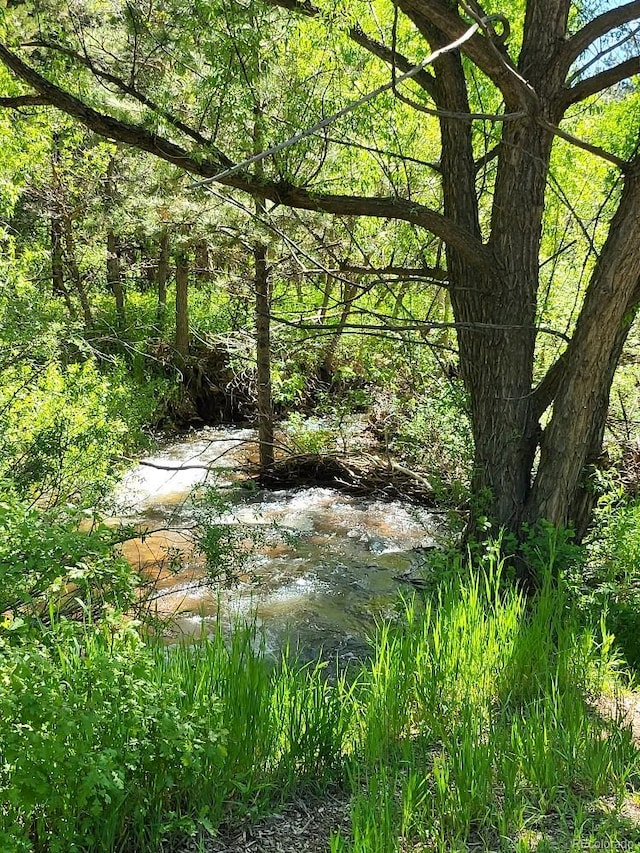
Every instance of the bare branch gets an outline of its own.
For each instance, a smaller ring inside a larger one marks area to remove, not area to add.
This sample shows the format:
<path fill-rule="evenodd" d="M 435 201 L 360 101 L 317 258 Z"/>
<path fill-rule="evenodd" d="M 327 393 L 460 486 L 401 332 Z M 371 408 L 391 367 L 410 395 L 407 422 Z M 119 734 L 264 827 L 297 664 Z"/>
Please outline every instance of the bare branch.
<path fill-rule="evenodd" d="M 384 267 L 360 266 L 346 263 L 341 265 L 340 271 L 357 274 L 370 275 L 382 275 L 403 276 L 422 279 L 427 278 L 443 282 L 448 282 L 448 271 L 439 268 L 417 267 L 406 267 L 389 265 Z"/>
<path fill-rule="evenodd" d="M 565 102 L 567 106 L 577 103 L 607 88 L 614 86 L 622 81 L 640 73 L 640 57 L 635 56 L 611 68 L 587 78 L 565 91 Z"/>
<path fill-rule="evenodd" d="M 584 65 L 571 74 L 565 83 L 566 87 L 570 87 L 576 80 L 584 79 L 587 70 L 597 64 L 601 64 L 605 57 L 614 52 L 619 51 L 620 47 L 626 43 L 636 38 L 640 32 L 640 26 L 636 26 L 630 29 L 617 41 L 613 43 L 607 44 L 587 61 Z"/>
<path fill-rule="evenodd" d="M 401 93 L 394 83 L 393 89 L 395 97 L 412 108 L 425 114 L 435 117 L 468 122 L 477 120 L 504 123 L 521 119 L 527 116 L 527 112 L 522 110 L 517 112 L 503 113 L 458 112 L 439 109 L 425 105 Z"/>
<path fill-rule="evenodd" d="M 559 55 L 559 61 L 563 67 L 566 74 L 571 65 L 592 43 L 612 30 L 636 19 L 640 18 L 640 0 L 634 1 L 612 9 L 602 14 L 591 21 L 575 34 L 563 47 Z"/>
<path fill-rule="evenodd" d="M 356 329 L 361 331 L 378 332 L 402 332 L 449 329 L 467 329 L 472 331 L 481 332 L 499 330 L 524 330 L 531 327 L 523 325 L 483 323 L 479 322 L 443 322 L 423 320 L 412 323 L 387 323 L 377 326 L 369 324 L 351 322 L 331 324 L 324 323 L 320 326 L 316 323 L 312 324 L 293 321 L 278 315 L 272 314 L 271 319 L 278 324 L 306 331 L 314 332 L 321 328 L 323 332 L 334 331 L 340 329 Z M 564 333 L 548 327 L 536 326 L 536 332 L 559 338 L 568 343 L 570 339 Z M 374 312 L 368 311 L 368 316 Z"/>
<path fill-rule="evenodd" d="M 629 168 L 629 164 L 623 159 L 597 146 L 587 142 L 573 135 L 540 117 L 538 121 L 541 125 L 558 137 L 563 139 L 571 144 L 584 150 L 614 165 L 621 170 L 625 171 Z"/>
<path fill-rule="evenodd" d="M 476 172 L 478 173 L 500 155 L 501 147 L 501 143 L 498 143 L 484 153 L 475 163 Z"/>
<path fill-rule="evenodd" d="M 560 387 L 565 375 L 566 363 L 566 351 L 552 364 L 545 375 L 532 392 L 532 401 L 531 408 L 532 418 L 537 422 L 553 401 Z"/>

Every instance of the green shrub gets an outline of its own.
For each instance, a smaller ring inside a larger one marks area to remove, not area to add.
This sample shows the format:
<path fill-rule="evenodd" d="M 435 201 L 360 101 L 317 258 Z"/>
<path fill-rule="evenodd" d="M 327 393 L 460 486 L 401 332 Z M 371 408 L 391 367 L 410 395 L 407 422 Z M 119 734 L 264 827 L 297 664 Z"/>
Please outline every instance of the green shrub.
<path fill-rule="evenodd" d="M 0 710 L 4 723 L 0 740 L 0 795 L 2 802 L 2 850 L 43 850 L 60 853 L 84 850 L 105 851 L 119 849 L 124 837 L 136 849 L 153 849 L 168 832 L 191 826 L 184 816 L 195 817 L 188 800 L 199 789 L 207 806 L 215 804 L 214 787 L 225 753 L 221 706 L 215 695 L 188 691 L 178 679 L 172 678 L 161 657 L 143 645 L 133 630 L 108 620 L 98 628 L 78 634 L 63 623 L 53 628 L 45 643 L 32 642 L 8 646 L 3 641 L 0 686 Z"/>
<path fill-rule="evenodd" d="M 114 531 L 99 525 L 92 525 L 89 531 L 80 529 L 80 525 L 90 521 L 86 514 L 72 509 L 42 511 L 17 496 L 11 487 L 0 482 L 0 611 L 6 623 L 15 628 L 23 622 L 50 618 L 52 613 L 73 613 L 77 615 L 100 612 L 105 604 L 123 610 L 132 604 L 134 597 L 134 579 L 131 567 L 113 551 Z"/>
<path fill-rule="evenodd" d="M 600 502 L 596 524 L 589 544 L 586 563 L 569 574 L 568 580 L 579 607 L 589 616 L 593 618 L 605 613 L 608 626 L 629 665 L 636 670 L 640 669 L 640 500 L 627 500 L 621 492 L 609 491 Z"/>
<path fill-rule="evenodd" d="M 295 454 L 321 454 L 335 449 L 338 432 L 323 422 L 315 419 L 308 419 L 296 412 L 290 414 L 283 426 L 287 444 Z"/>
<path fill-rule="evenodd" d="M 428 383 L 419 398 L 411 400 L 406 406 L 400 406 L 397 417 L 397 431 L 392 430 L 390 446 L 411 464 L 416 464 L 428 471 L 432 482 L 443 492 L 443 497 L 448 493 L 453 496 L 454 501 L 459 504 L 468 487 L 473 457 L 473 441 L 463 392 L 459 384 L 440 377 Z"/>

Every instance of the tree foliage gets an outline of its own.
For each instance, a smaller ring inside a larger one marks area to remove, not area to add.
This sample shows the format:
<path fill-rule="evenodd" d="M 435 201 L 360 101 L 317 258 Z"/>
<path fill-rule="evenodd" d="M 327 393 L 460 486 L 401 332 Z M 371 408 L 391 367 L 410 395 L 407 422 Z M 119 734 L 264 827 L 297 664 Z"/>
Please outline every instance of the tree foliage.
<path fill-rule="evenodd" d="M 488 516 L 515 531 L 544 517 L 555 524 L 574 524 L 579 538 L 586 531 L 591 505 L 585 474 L 600 452 L 612 379 L 640 298 L 640 181 L 635 77 L 640 66 L 633 26 L 640 16 L 639 2 L 593 8 L 563 0 L 479 4 L 420 0 L 314 3 L 309 0 L 275 0 L 245 4 L 200 1 L 188 15 L 180 5 L 164 0 L 150 4 L 20 4 L 5 13 L 0 57 L 5 69 L 3 106 L 32 110 L 37 103 L 54 107 L 96 134 L 154 156 L 201 180 L 192 188 L 195 198 L 207 190 L 222 204 L 251 211 L 247 198 L 259 200 L 257 229 L 290 241 L 291 226 L 314 229 L 317 216 L 332 215 L 352 236 L 339 261 L 342 269 L 391 269 L 399 256 L 448 293 L 475 442 L 473 489 L 486 497 Z M 426 341 L 433 342 L 438 330 L 428 316 L 415 319 Z M 263 158 L 253 163 L 256 115 L 260 115 Z M 352 110 L 342 109 L 378 87 L 382 90 Z M 410 82 L 397 80 L 421 62 Z M 296 144 L 281 144 L 305 130 Z"/>

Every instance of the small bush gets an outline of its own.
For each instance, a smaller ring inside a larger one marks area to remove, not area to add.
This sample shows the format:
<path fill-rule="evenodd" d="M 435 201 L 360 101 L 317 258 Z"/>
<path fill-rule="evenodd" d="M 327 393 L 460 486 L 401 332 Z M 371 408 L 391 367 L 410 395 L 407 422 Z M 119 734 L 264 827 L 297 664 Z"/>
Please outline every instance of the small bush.
<path fill-rule="evenodd" d="M 597 618 L 604 613 L 609 630 L 615 635 L 616 641 L 629 665 L 636 670 L 640 670 L 640 500 L 629 500 L 619 491 L 609 491 L 601 501 L 597 515 L 597 522 L 589 544 L 586 565 L 577 567 L 569 576 L 569 583 L 579 607 L 591 618 Z"/>

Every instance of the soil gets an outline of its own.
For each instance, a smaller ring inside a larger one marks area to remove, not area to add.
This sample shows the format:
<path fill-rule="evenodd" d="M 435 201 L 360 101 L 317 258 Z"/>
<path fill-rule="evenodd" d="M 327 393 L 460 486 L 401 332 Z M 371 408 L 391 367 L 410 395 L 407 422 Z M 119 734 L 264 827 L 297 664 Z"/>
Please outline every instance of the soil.
<path fill-rule="evenodd" d="M 218 837 L 206 839 L 202 842 L 193 841 L 180 849 L 179 853 L 325 853 L 329 850 L 331 837 L 341 831 L 348 837 L 350 828 L 349 796 L 342 794 L 325 794 L 321 799 L 309 800 L 297 800 L 283 807 L 279 811 L 253 823 L 237 824 L 221 827 Z"/>

